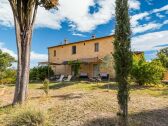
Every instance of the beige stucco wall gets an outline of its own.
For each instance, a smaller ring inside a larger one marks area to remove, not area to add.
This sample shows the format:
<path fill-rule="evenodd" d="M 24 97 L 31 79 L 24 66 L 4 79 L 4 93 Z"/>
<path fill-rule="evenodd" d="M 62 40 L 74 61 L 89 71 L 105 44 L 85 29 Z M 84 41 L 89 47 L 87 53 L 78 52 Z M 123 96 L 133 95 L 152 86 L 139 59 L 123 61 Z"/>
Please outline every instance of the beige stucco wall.
<path fill-rule="evenodd" d="M 164 75 L 164 79 L 162 80 L 168 80 L 168 71 L 166 71 Z"/>
<path fill-rule="evenodd" d="M 102 58 L 108 54 L 110 54 L 114 52 L 114 48 L 113 44 L 114 38 L 113 36 L 109 36 L 107 37 L 106 37 L 95 39 L 88 40 L 83 42 L 70 44 L 66 45 L 49 48 L 48 52 L 49 58 L 49 62 L 57 63 L 61 63 L 65 61 L 78 60 L 76 59 L 87 58 L 93 58 L 95 57 Z M 57 65 L 59 66 L 54 66 L 53 70 L 57 73 L 55 74 L 71 74 L 71 70 L 70 66 L 67 65 L 66 68 L 65 67 L 64 65 Z M 86 72 L 91 76 L 93 76 L 93 64 L 89 64 L 91 65 L 81 65 L 80 73 L 81 72 Z M 95 52 L 94 47 L 95 49 L 95 43 L 99 43 L 99 52 Z M 73 46 L 76 45 L 76 54 L 72 54 L 72 46 Z M 107 70 L 105 71 L 101 69 L 100 68 L 100 72 L 108 72 Z M 56 50 L 56 55 L 54 58 L 54 50 Z M 65 73 L 65 68 L 66 70 L 66 72 Z M 114 76 L 113 74 L 112 76 Z"/>

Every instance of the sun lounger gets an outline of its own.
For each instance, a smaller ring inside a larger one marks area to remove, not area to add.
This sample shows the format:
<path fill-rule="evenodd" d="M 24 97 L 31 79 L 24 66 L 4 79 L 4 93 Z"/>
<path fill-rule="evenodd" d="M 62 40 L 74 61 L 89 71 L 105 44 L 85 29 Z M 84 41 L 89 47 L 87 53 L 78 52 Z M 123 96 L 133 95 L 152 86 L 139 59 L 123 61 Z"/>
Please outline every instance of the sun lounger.
<path fill-rule="evenodd" d="M 64 75 L 61 75 L 59 79 L 55 81 L 59 82 L 62 82 L 64 77 Z"/>
<path fill-rule="evenodd" d="M 68 75 L 68 78 L 63 81 L 67 82 L 71 81 L 72 77 L 72 75 Z"/>
<path fill-rule="evenodd" d="M 96 82 L 96 79 L 94 78 L 89 78 L 89 81 L 94 82 Z"/>

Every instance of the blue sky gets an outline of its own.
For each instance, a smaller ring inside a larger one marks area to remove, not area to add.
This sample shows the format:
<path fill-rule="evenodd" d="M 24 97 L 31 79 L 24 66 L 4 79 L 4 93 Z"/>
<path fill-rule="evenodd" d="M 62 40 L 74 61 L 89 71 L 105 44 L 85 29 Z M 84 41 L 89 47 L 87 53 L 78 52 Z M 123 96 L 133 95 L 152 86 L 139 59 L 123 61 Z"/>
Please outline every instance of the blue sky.
<path fill-rule="evenodd" d="M 69 42 L 74 42 L 80 40 L 89 39 L 94 33 L 97 37 L 106 36 L 114 33 L 115 19 L 115 0 L 59 0 L 59 5 L 58 10 L 53 10 L 47 11 L 43 8 L 39 8 L 35 27 L 33 34 L 32 44 L 31 61 L 31 67 L 35 66 L 40 61 L 47 61 L 47 47 L 55 45 L 62 43 L 64 39 L 68 39 Z M 145 51 L 146 60 L 150 60 L 156 56 L 156 52 L 160 49 L 168 46 L 168 0 L 129 0 L 130 8 L 131 23 L 132 33 L 132 50 L 137 51 Z M 8 0 L 0 0 L 0 49 L 11 54 L 12 56 L 17 57 L 16 50 L 15 29 L 14 31 L 13 18 L 12 13 L 9 5 Z"/>

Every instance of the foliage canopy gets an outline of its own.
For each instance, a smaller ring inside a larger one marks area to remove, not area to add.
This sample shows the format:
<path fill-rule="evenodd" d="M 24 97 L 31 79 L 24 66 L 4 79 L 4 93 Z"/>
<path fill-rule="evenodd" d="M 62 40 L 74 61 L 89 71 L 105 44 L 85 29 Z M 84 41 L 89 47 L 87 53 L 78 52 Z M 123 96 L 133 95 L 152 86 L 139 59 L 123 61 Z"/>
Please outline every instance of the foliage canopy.
<path fill-rule="evenodd" d="M 168 69 L 168 47 L 166 48 L 164 48 L 160 50 L 157 54 L 157 56 L 156 60 L 160 60 L 160 61 L 164 67 Z"/>
<path fill-rule="evenodd" d="M 115 61 L 116 79 L 118 83 L 118 95 L 117 95 L 119 106 L 119 110 L 118 114 L 119 120 L 118 125 L 123 126 L 127 126 L 128 122 L 128 105 L 129 91 L 129 87 L 128 89 L 129 83 L 128 78 L 131 71 L 132 65 L 132 61 L 131 42 L 131 38 L 130 21 L 129 14 L 128 10 L 129 10 L 128 4 L 128 0 L 116 0 L 116 5 L 115 12 L 116 18 L 115 35 L 115 39 L 114 44 L 115 50 L 114 57 Z"/>
<path fill-rule="evenodd" d="M 7 53 L 2 52 L 2 50 L 0 50 L 0 70 L 1 72 L 5 70 L 9 67 L 11 67 L 13 62 L 15 62 L 15 58 L 10 55 Z"/>
<path fill-rule="evenodd" d="M 53 69 L 52 71 L 51 67 L 47 66 L 38 66 L 40 67 L 35 67 L 31 69 L 30 70 L 30 80 L 33 81 L 38 81 L 36 80 L 44 81 L 44 79 L 50 77 L 48 76 L 53 76 L 54 74 Z"/>
<path fill-rule="evenodd" d="M 149 84 L 156 84 L 160 83 L 163 77 L 164 71 L 165 71 L 164 67 L 163 67 L 161 62 L 158 60 L 154 60 L 151 62 L 146 62 L 144 57 L 142 58 L 137 57 L 139 56 L 134 55 L 133 60 L 133 66 L 131 74 L 132 77 L 135 81 L 136 82 L 140 85 Z"/>

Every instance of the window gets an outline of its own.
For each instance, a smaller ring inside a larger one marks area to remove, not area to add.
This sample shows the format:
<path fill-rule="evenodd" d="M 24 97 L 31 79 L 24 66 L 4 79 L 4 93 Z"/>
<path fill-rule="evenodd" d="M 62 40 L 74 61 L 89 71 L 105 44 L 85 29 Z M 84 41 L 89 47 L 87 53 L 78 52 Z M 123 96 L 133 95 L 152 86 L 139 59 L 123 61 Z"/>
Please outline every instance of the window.
<path fill-rule="evenodd" d="M 72 46 L 72 54 L 76 54 L 76 46 Z"/>
<path fill-rule="evenodd" d="M 54 57 L 56 57 L 56 50 L 54 50 Z"/>
<path fill-rule="evenodd" d="M 99 43 L 95 43 L 95 52 L 98 52 L 99 50 Z"/>

